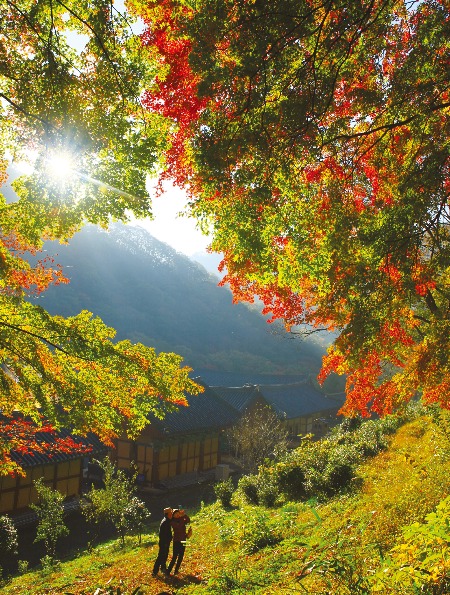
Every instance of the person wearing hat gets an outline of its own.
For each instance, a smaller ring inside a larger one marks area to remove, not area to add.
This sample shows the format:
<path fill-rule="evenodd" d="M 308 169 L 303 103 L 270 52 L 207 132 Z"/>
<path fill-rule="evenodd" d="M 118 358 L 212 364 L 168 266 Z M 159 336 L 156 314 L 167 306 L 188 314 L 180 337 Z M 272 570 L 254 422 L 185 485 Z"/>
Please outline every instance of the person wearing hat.
<path fill-rule="evenodd" d="M 160 568 L 163 572 L 167 573 L 166 567 L 170 546 L 172 539 L 172 532 L 171 523 L 173 512 L 172 508 L 168 507 L 164 509 L 164 517 L 160 523 L 159 532 L 159 546 L 158 555 L 154 564 L 152 573 L 154 577 L 157 575 Z"/>
<path fill-rule="evenodd" d="M 190 519 L 183 509 L 174 509 L 173 512 L 171 523 L 173 531 L 173 554 L 167 570 L 168 576 L 175 564 L 174 574 L 177 574 L 183 559 L 185 550 L 185 545 L 187 537 L 187 532 L 186 525 L 190 523 Z"/>

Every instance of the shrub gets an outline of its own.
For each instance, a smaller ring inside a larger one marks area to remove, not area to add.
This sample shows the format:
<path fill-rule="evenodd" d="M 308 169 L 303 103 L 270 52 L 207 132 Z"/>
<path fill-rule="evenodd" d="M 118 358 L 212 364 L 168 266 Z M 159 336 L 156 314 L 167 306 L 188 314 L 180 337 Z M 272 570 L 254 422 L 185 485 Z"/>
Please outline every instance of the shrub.
<path fill-rule="evenodd" d="M 234 486 L 231 478 L 228 478 L 226 481 L 219 482 L 214 485 L 214 491 L 216 496 L 221 503 L 223 507 L 231 507 L 231 500 L 234 490 Z"/>
<path fill-rule="evenodd" d="M 282 538 L 278 518 L 276 522 L 271 522 L 271 519 L 267 512 L 258 507 L 245 506 L 241 509 L 236 511 L 232 514 L 226 514 L 217 519 L 219 527 L 219 536 L 221 541 L 226 542 L 233 542 L 242 554 L 251 554 L 267 546 L 276 544 L 280 542 Z"/>
<path fill-rule="evenodd" d="M 257 488 L 257 495 L 259 503 L 267 507 L 273 507 L 278 499 L 279 493 L 279 487 L 276 475 L 271 469 L 262 469 L 258 475 Z"/>
<path fill-rule="evenodd" d="M 403 537 L 391 551 L 391 555 L 385 562 L 384 566 L 373 578 L 373 593 L 380 593 L 391 592 L 396 593 L 417 592 L 433 595 L 443 595 L 449 592 L 450 582 L 450 497 L 446 497 L 437 507 L 436 511 L 427 515 L 423 524 L 417 522 L 403 528 Z"/>
<path fill-rule="evenodd" d="M 339 463 L 335 461 L 331 461 L 325 470 L 322 476 L 321 489 L 326 495 L 331 496 L 336 494 L 348 487 L 354 476 L 353 466 L 346 463 Z"/>
<path fill-rule="evenodd" d="M 379 425 L 381 432 L 385 435 L 389 435 L 394 434 L 403 422 L 403 418 L 399 416 L 390 415 L 379 420 Z"/>
<path fill-rule="evenodd" d="M 129 534 L 138 536 L 139 543 L 140 545 L 145 526 L 151 515 L 147 509 L 144 502 L 135 496 L 130 499 L 123 511 L 124 522 L 126 531 Z"/>
<path fill-rule="evenodd" d="M 257 509 L 247 509 L 244 521 L 241 527 L 240 543 L 242 551 L 247 554 L 252 554 L 265 547 L 279 543 L 281 541 L 281 537 L 270 522 L 270 517 L 263 510 Z"/>
<path fill-rule="evenodd" d="M 288 459 L 276 465 L 275 470 L 278 484 L 278 488 L 281 494 L 285 495 L 287 499 L 294 500 L 301 500 L 306 496 L 305 487 L 305 473 L 302 467 L 295 461 L 290 461 Z"/>
<path fill-rule="evenodd" d="M 18 544 L 18 538 L 17 531 L 12 521 L 9 516 L 3 515 L 5 516 L 0 516 L 0 554 L 4 555 L 9 554 L 17 554 Z"/>
<path fill-rule="evenodd" d="M 50 555 L 47 555 L 40 559 L 41 565 L 41 571 L 43 575 L 49 575 L 53 573 L 60 565 L 60 564 L 54 557 Z"/>
<path fill-rule="evenodd" d="M 135 497 L 136 487 L 132 478 L 128 478 L 125 473 L 117 469 L 108 458 L 99 463 L 104 472 L 104 488 L 97 489 L 93 486 L 87 496 L 91 505 L 83 507 L 83 512 L 89 521 L 95 523 L 109 522 L 113 524 L 120 538 L 123 546 L 125 541 L 125 535 L 135 532 L 142 532 L 143 525 L 150 515 L 145 508 L 145 504 Z"/>
<path fill-rule="evenodd" d="M 241 477 L 238 483 L 238 488 L 244 497 L 247 503 L 256 505 L 259 503 L 258 490 L 258 479 L 256 475 L 247 475 L 242 477 Z"/>
<path fill-rule="evenodd" d="M 18 563 L 18 570 L 20 574 L 24 574 L 28 572 L 29 568 L 29 561 L 25 560 L 19 560 Z"/>
<path fill-rule="evenodd" d="M 44 485 L 43 478 L 33 482 L 37 491 L 39 499 L 37 504 L 31 504 L 31 508 L 35 511 L 38 517 L 38 524 L 35 542 L 44 541 L 47 554 L 45 560 L 53 560 L 56 554 L 56 546 L 59 538 L 70 533 L 63 519 L 64 515 L 63 502 L 64 498 L 61 493 Z"/>
<path fill-rule="evenodd" d="M 387 448 L 387 442 L 382 434 L 379 422 L 372 421 L 368 421 L 361 425 L 361 426 L 355 434 L 355 444 L 360 451 L 363 457 L 368 457 L 376 455 L 379 452 Z"/>
<path fill-rule="evenodd" d="M 344 419 L 342 423 L 337 427 L 337 430 L 342 433 L 353 432 L 359 428 L 363 424 L 363 419 L 361 415 L 357 415 L 353 417 L 348 417 Z"/>

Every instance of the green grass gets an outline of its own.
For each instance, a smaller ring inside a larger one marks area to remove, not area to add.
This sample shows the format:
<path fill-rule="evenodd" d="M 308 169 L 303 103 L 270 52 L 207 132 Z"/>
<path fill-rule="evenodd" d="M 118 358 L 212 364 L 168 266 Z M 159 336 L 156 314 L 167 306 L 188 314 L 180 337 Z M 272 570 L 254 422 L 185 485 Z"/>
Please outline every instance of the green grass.
<path fill-rule="evenodd" d="M 130 538 L 122 550 L 117 542 L 110 542 L 62 564 L 52 574 L 36 570 L 14 578 L 4 585 L 2 591 L 5 595 L 26 593 L 45 594 L 64 593 L 101 595 L 115 593 L 131 595 L 138 586 L 145 595 L 239 595 L 244 594 L 285 595 L 295 593 L 354 595 L 379 592 L 404 594 L 416 592 L 412 584 L 385 586 L 380 592 L 370 580 L 390 559 L 391 548 L 402 541 L 402 526 L 422 521 L 450 491 L 450 443 L 443 425 L 436 424 L 431 417 L 422 417 L 402 426 L 389 440 L 389 449 L 359 465 L 353 489 L 320 504 L 313 502 L 285 502 L 274 508 L 247 505 L 234 496 L 232 508 L 224 510 L 219 503 L 202 507 L 192 516 L 194 533 L 189 542 L 179 578 L 155 579 L 150 575 L 156 554 L 156 535 L 146 535 L 141 546 Z M 421 593 L 438 594 L 443 592 L 442 581 L 422 589 Z"/>

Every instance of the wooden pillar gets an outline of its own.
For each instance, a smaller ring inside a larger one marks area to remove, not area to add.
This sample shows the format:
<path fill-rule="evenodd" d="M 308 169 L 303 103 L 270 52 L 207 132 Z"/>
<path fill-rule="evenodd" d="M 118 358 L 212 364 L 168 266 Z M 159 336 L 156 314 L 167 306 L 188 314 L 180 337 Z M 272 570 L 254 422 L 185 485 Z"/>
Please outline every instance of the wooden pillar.
<path fill-rule="evenodd" d="M 152 468 L 151 481 L 152 485 L 155 485 L 159 480 L 159 453 L 160 452 L 155 449 L 153 451 L 153 463 Z"/>
<path fill-rule="evenodd" d="M 182 452 L 182 443 L 181 440 L 178 444 L 177 457 L 176 471 L 176 475 L 180 475 L 181 473 Z"/>
<path fill-rule="evenodd" d="M 200 438 L 200 445 L 199 462 L 198 471 L 200 472 L 204 470 L 204 444 L 205 440 L 204 436 Z"/>
<path fill-rule="evenodd" d="M 16 478 L 16 482 L 14 494 L 13 503 L 13 509 L 14 511 L 17 510 L 18 506 L 19 490 L 19 482 L 20 478 L 17 474 Z"/>

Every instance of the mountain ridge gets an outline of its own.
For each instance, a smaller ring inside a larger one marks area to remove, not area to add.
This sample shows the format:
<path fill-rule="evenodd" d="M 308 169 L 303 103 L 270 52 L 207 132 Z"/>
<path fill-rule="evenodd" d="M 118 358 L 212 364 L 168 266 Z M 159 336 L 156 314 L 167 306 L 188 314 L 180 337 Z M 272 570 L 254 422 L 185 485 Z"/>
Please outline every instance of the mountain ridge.
<path fill-rule="evenodd" d="M 160 351 L 171 351 L 181 354 L 190 367 L 228 371 L 289 374 L 317 373 L 324 347 L 312 342 L 292 340 L 280 324 L 267 325 L 262 315 L 242 304 L 233 304 L 230 289 L 217 286 L 218 279 L 199 263 L 180 253 L 154 237 L 142 227 L 119 224 L 113 224 L 109 232 L 89 225 L 73 237 L 67 246 L 51 242 L 46 243 L 44 249 L 60 263 L 71 280 L 68 285 L 49 288 L 38 300 L 50 313 L 71 316 L 85 308 L 117 330 L 117 339 L 129 339 L 133 342 L 142 342 Z"/>

